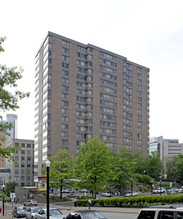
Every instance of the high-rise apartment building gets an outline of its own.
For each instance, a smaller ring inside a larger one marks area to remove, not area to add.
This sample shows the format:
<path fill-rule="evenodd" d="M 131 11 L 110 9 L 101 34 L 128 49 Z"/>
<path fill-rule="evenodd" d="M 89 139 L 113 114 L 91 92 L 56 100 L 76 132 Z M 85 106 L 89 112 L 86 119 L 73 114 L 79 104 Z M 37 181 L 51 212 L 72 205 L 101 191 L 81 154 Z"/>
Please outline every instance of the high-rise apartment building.
<path fill-rule="evenodd" d="M 49 31 L 47 36 L 40 48 L 35 59 L 35 135 L 34 170 L 36 179 L 41 173 L 41 168 L 48 156 L 53 156 L 61 149 L 67 149 L 71 154 L 76 155 L 82 144 L 95 136 L 108 145 L 111 150 L 118 153 L 121 148 L 125 148 L 131 152 L 138 152 L 142 155 L 146 155 L 148 151 L 149 125 L 149 69 L 145 67 L 130 61 L 125 57 L 89 44 L 86 45 L 56 34 Z"/>

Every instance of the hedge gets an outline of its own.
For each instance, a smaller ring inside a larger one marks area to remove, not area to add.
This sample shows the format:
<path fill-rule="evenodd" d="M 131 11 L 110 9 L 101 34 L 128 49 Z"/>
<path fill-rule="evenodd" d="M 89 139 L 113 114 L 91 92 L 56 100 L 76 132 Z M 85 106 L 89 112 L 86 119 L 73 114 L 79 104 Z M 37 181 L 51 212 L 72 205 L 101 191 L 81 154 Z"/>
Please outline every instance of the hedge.
<path fill-rule="evenodd" d="M 183 195 L 181 194 L 177 194 L 173 195 L 162 195 L 144 196 L 129 197 L 115 198 L 96 199 L 92 199 L 91 202 L 92 202 L 91 206 L 106 207 L 144 207 L 148 205 L 157 204 L 166 204 L 175 203 L 173 204 L 183 203 Z M 76 207 L 77 206 L 86 206 L 86 200 L 85 200 L 81 199 L 83 200 L 78 200 L 74 203 Z"/>

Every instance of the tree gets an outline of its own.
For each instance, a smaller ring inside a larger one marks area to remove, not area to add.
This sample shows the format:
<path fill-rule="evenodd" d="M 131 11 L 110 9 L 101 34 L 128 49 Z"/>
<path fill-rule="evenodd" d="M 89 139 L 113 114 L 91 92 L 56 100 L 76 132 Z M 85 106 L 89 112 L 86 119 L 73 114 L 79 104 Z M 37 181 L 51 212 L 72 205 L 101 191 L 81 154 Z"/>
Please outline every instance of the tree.
<path fill-rule="evenodd" d="M 177 168 L 176 164 L 180 159 L 180 157 L 176 155 L 176 156 L 171 157 L 171 159 L 167 159 L 166 164 L 166 170 L 167 180 L 174 181 L 176 179 L 177 173 Z"/>
<path fill-rule="evenodd" d="M 81 180 L 80 183 L 80 187 L 85 188 L 92 192 L 92 195 L 95 199 L 96 197 L 97 192 L 101 191 L 105 188 L 103 187 L 108 185 L 108 178 L 110 171 L 110 151 L 106 145 L 103 142 L 99 141 L 97 137 L 94 137 L 96 138 L 87 141 L 87 143 L 84 143 L 78 153 L 78 156 L 76 160 L 76 176 Z"/>
<path fill-rule="evenodd" d="M 72 156 L 70 156 L 68 151 L 66 150 L 59 150 L 57 154 L 49 159 L 50 161 L 50 186 L 53 188 L 60 188 L 60 199 L 62 199 L 62 190 L 63 186 L 67 185 L 66 181 L 72 178 L 74 169 L 74 160 Z M 45 166 L 42 170 L 42 172 L 45 176 L 46 172 L 46 168 Z"/>
<path fill-rule="evenodd" d="M 160 159 L 159 153 L 157 152 L 153 152 L 145 159 L 144 164 L 145 173 L 149 175 L 152 178 L 158 180 L 160 180 L 160 176 L 161 178 L 164 174 L 164 170 L 162 161 Z"/>
<path fill-rule="evenodd" d="M 15 188 L 18 184 L 15 182 L 8 182 L 7 184 L 6 182 L 5 189 L 5 194 L 8 196 L 10 196 L 10 193 L 15 193 Z"/>
<path fill-rule="evenodd" d="M 0 65 L 0 110 L 4 111 L 9 110 L 15 110 L 19 108 L 18 103 L 18 101 L 26 97 L 29 97 L 29 93 L 25 93 L 18 90 L 16 90 L 17 86 L 17 80 L 21 79 L 22 77 L 22 72 L 23 72 L 22 68 L 15 67 L 11 67 L 9 68 L 5 65 Z M 0 153 L 3 157 L 12 159 L 11 153 L 13 153 L 20 148 L 15 147 L 11 147 L 3 148 L 0 147 Z M 0 115 L 0 132 L 6 132 L 7 129 L 11 129 L 13 125 L 3 121 L 2 115 Z M 6 38 L 0 38 L 0 53 L 4 52 L 2 45 L 5 39 Z M 1 146 L 2 142 L 6 139 L 0 139 L 0 144 Z"/>
<path fill-rule="evenodd" d="M 176 169 L 176 181 L 180 183 L 183 183 L 183 155 L 181 154 L 179 155 L 178 156 L 179 160 L 175 163 Z"/>
<path fill-rule="evenodd" d="M 119 153 L 115 154 L 114 153 L 112 157 L 111 168 L 111 175 L 110 179 L 113 186 L 117 187 L 121 194 L 122 190 L 123 189 L 124 189 L 130 184 L 132 176 L 134 181 L 135 180 L 134 177 L 135 176 L 133 171 L 135 166 L 136 166 L 136 162 L 134 158 L 133 159 L 133 154 L 127 151 L 126 149 L 122 148 Z"/>

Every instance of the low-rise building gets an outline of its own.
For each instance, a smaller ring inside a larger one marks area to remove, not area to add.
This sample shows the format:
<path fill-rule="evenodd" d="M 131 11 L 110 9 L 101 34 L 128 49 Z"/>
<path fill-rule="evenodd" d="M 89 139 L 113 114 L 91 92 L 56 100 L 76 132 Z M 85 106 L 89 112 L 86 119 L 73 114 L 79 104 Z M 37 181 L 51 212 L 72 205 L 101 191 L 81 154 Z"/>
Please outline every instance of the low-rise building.
<path fill-rule="evenodd" d="M 183 143 L 179 143 L 179 140 L 177 139 L 164 139 L 163 136 L 159 136 L 161 137 L 156 137 L 150 138 L 149 147 L 149 154 L 150 154 L 154 151 L 155 151 L 159 152 L 160 156 L 161 161 L 162 159 L 163 164 L 165 164 L 167 159 L 169 159 L 173 156 L 181 154 L 183 154 Z"/>
<path fill-rule="evenodd" d="M 15 182 L 20 186 L 33 186 L 34 184 L 34 140 L 17 139 L 13 139 L 12 144 L 9 146 L 21 146 L 21 150 L 17 150 L 14 155 L 15 159 L 18 162 L 8 161 L 6 163 L 6 167 L 11 169 L 11 177 L 10 181 L 14 181 Z"/>

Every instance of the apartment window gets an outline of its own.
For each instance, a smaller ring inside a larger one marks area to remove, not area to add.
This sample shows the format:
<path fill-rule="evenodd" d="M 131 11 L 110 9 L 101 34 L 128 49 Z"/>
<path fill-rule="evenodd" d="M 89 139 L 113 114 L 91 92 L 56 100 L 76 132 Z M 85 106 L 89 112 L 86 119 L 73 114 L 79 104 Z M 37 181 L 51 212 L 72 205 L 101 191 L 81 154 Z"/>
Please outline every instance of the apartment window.
<path fill-rule="evenodd" d="M 88 52 L 93 53 L 93 48 L 89 47 L 88 48 Z"/>
<path fill-rule="evenodd" d="M 64 48 L 63 46 L 62 51 L 63 53 L 68 54 L 69 53 L 69 49 L 68 48 Z"/>
<path fill-rule="evenodd" d="M 62 91 L 68 92 L 69 91 L 69 87 L 68 86 L 64 86 L 64 84 L 62 87 Z"/>
<path fill-rule="evenodd" d="M 67 124 L 68 120 L 68 117 L 62 117 L 62 122 L 66 122 Z"/>
<path fill-rule="evenodd" d="M 67 138 L 68 138 L 68 133 L 66 132 L 62 132 L 61 135 L 62 137 Z"/>
<path fill-rule="evenodd" d="M 81 73 L 85 73 L 85 69 L 80 67 L 77 67 L 77 71 Z"/>
<path fill-rule="evenodd" d="M 86 49 L 85 48 L 81 46 L 77 46 L 77 51 L 87 52 L 86 51 Z"/>
<path fill-rule="evenodd" d="M 68 130 L 68 124 L 62 124 L 62 129 L 67 130 Z"/>
<path fill-rule="evenodd" d="M 80 58 L 85 59 L 86 57 L 86 55 L 82 53 L 78 52 L 77 53 L 77 57 Z"/>
<path fill-rule="evenodd" d="M 90 54 L 88 54 L 87 57 L 88 60 L 92 60 L 93 58 L 94 57 Z"/>
<path fill-rule="evenodd" d="M 84 89 L 86 85 L 84 84 L 86 83 L 80 82 L 78 80 L 77 85 L 79 87 L 83 87 Z"/>
<path fill-rule="evenodd" d="M 68 109 L 62 109 L 62 114 L 68 115 Z"/>
<path fill-rule="evenodd" d="M 83 97 L 77 96 L 77 101 L 84 102 L 85 102 L 85 98 Z"/>
<path fill-rule="evenodd" d="M 85 81 L 85 76 L 77 74 L 77 79 L 80 80 Z"/>
<path fill-rule="evenodd" d="M 85 62 L 80 60 L 77 60 L 77 65 L 85 66 Z"/>
<path fill-rule="evenodd" d="M 66 145 L 64 146 L 68 145 L 68 140 L 62 140 L 62 145 Z"/>
<path fill-rule="evenodd" d="M 93 69 L 88 68 L 87 71 L 88 73 L 92 74 L 93 73 Z"/>
<path fill-rule="evenodd" d="M 62 60 L 67 61 L 69 61 L 69 57 L 65 55 L 63 55 L 62 58 Z"/>
<path fill-rule="evenodd" d="M 69 96 L 68 94 L 62 93 L 62 98 L 68 100 Z"/>
<path fill-rule="evenodd" d="M 63 46 L 67 46 L 68 47 L 69 46 L 69 42 L 64 40 L 63 39 L 62 44 Z"/>
<path fill-rule="evenodd" d="M 69 83 L 69 80 L 65 78 L 63 78 L 62 81 L 62 83 L 67 84 Z"/>
<path fill-rule="evenodd" d="M 19 170 L 17 169 L 15 169 L 15 174 L 19 174 Z"/>
<path fill-rule="evenodd" d="M 90 61 L 88 61 L 88 66 L 92 67 L 92 62 Z"/>
<path fill-rule="evenodd" d="M 85 90 L 77 89 L 77 94 L 84 95 L 85 95 Z"/>
<path fill-rule="evenodd" d="M 62 70 L 62 75 L 68 77 L 69 75 L 69 71 L 65 70 Z"/>
<path fill-rule="evenodd" d="M 63 62 L 62 65 L 63 68 L 67 68 L 68 69 L 69 68 L 69 64 Z"/>
<path fill-rule="evenodd" d="M 108 59 L 116 60 L 116 57 L 107 53 L 101 51 L 100 54 L 102 56 Z"/>

